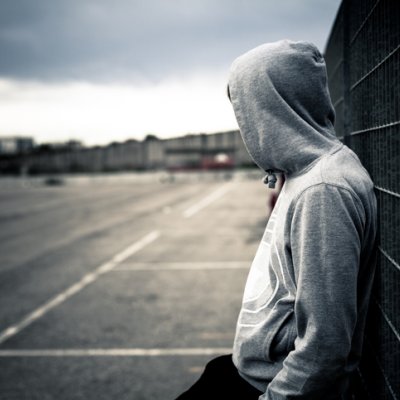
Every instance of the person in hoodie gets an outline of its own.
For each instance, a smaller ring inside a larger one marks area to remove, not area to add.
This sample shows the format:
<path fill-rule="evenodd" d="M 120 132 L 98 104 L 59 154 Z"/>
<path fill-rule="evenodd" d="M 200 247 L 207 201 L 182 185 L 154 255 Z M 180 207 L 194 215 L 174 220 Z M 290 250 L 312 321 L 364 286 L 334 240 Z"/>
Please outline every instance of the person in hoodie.
<path fill-rule="evenodd" d="M 355 153 L 337 139 L 334 128 L 335 112 L 329 95 L 325 60 L 314 43 L 286 39 L 256 47 L 238 58 L 232 63 L 228 84 L 229 95 L 245 146 L 255 163 L 268 174 L 264 182 L 273 188 L 278 174 L 284 182 L 267 224 L 249 272 L 237 325 L 232 354 L 219 357 L 208 363 L 202 377 L 178 399 L 184 399 L 337 400 L 351 399 L 350 379 L 360 360 L 364 329 L 376 262 L 377 203 L 371 178 Z"/>

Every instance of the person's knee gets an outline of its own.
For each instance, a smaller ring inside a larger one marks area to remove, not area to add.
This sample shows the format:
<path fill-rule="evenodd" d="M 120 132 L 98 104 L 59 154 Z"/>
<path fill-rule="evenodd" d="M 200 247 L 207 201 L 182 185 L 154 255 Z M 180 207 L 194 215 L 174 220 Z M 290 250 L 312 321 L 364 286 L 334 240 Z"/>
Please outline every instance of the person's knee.
<path fill-rule="evenodd" d="M 206 365 L 205 370 L 210 371 L 225 370 L 231 366 L 232 362 L 232 356 L 230 353 L 229 355 L 225 355 L 219 356 L 209 361 Z"/>

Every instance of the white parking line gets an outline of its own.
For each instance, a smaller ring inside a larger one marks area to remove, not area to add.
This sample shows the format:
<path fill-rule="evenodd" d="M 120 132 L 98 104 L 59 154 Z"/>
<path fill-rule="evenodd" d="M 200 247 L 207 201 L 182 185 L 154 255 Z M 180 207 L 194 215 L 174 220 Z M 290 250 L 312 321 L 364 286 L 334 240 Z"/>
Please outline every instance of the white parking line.
<path fill-rule="evenodd" d="M 227 347 L 227 348 L 147 348 L 131 348 L 97 349 L 22 349 L 0 350 L 0 357 L 99 357 L 103 356 L 132 357 L 143 357 L 166 356 L 200 356 L 219 355 L 232 353 L 232 348 Z"/>
<path fill-rule="evenodd" d="M 92 272 L 86 275 L 79 281 L 62 292 L 29 314 L 18 323 L 9 327 L 0 333 L 0 344 L 4 342 L 11 337 L 15 335 L 32 323 L 40 318 L 52 309 L 59 305 L 91 283 L 93 282 L 103 274 L 110 271 L 120 263 L 124 261 L 129 257 L 137 252 L 158 238 L 160 235 L 160 231 L 153 231 L 138 241 L 132 244 L 122 251 L 114 256 L 111 260 L 101 265 Z"/>
<path fill-rule="evenodd" d="M 182 213 L 185 218 L 189 218 L 191 217 L 204 208 L 216 200 L 224 195 L 231 188 L 231 184 L 227 183 L 218 189 L 207 196 L 197 203 L 190 207 Z"/>
<path fill-rule="evenodd" d="M 113 272 L 124 271 L 146 271 L 179 270 L 218 270 L 241 269 L 249 269 L 251 262 L 243 262 L 228 261 L 224 262 L 144 262 L 129 264 L 120 264 L 112 270 Z"/>

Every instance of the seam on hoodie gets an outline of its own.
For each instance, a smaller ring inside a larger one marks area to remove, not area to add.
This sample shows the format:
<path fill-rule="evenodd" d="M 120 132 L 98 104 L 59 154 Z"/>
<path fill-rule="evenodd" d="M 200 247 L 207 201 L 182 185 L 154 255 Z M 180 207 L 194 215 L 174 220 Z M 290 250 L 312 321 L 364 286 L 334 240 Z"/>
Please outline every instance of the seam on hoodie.
<path fill-rule="evenodd" d="M 363 217 L 363 221 L 367 220 L 366 219 L 366 213 L 363 204 L 361 200 L 355 191 L 350 187 L 348 187 L 341 185 L 325 181 L 323 170 L 323 166 L 324 162 L 326 162 L 327 158 L 325 158 L 321 163 L 320 169 L 321 175 L 321 180 L 326 184 L 331 186 L 335 186 L 339 188 L 342 188 L 348 191 L 354 199 L 355 199 L 359 206 L 362 211 Z M 338 150 L 342 149 L 345 149 L 343 144 Z M 336 151 L 331 154 L 332 155 L 336 153 Z"/>
<path fill-rule="evenodd" d="M 296 196 L 292 206 L 292 210 L 294 210 L 300 198 L 307 190 L 315 187 L 320 185 L 324 185 L 334 187 L 336 187 L 340 189 L 343 189 L 348 192 L 353 199 L 354 200 L 358 203 L 359 207 L 355 207 L 359 211 L 361 207 L 361 213 L 362 235 L 364 236 L 365 232 L 366 220 L 366 212 L 359 198 L 355 193 L 354 195 L 352 190 L 344 186 L 336 184 L 325 182 L 320 182 L 315 184 L 314 184 L 306 188 Z M 292 217 L 293 219 L 293 214 Z"/>
<path fill-rule="evenodd" d="M 336 187 L 340 189 L 343 189 L 348 192 L 359 205 L 363 210 L 363 206 L 361 201 L 354 191 L 349 188 L 345 187 L 345 186 L 332 183 L 323 181 L 324 182 L 319 182 L 311 185 L 306 188 L 299 193 L 294 199 L 293 201 L 293 205 L 295 206 L 299 200 L 300 197 L 308 190 L 316 187 L 317 186 L 324 185 L 329 186 Z"/>
<path fill-rule="evenodd" d="M 350 193 L 350 194 L 355 200 L 363 211 L 364 217 L 365 220 L 365 211 L 362 202 L 356 193 L 351 188 L 341 185 L 329 182 L 326 182 L 323 173 L 323 165 L 329 157 L 336 153 L 340 150 L 344 148 L 344 144 L 343 143 L 331 152 L 323 155 L 317 159 L 320 163 L 319 166 L 320 178 L 322 182 L 315 183 L 305 188 L 299 193 L 297 195 L 293 200 L 293 205 L 296 205 L 299 199 L 304 192 L 311 188 L 324 184 L 329 186 L 336 187 L 344 189 Z"/>

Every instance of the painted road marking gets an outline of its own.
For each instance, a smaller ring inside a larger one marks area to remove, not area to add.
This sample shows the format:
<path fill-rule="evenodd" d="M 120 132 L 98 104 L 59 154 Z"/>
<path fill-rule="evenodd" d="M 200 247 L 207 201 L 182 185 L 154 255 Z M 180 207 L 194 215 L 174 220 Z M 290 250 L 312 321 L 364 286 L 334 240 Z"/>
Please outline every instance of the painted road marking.
<path fill-rule="evenodd" d="M 79 281 L 68 288 L 38 308 L 29 314 L 17 324 L 11 326 L 0 333 L 0 344 L 4 342 L 11 337 L 15 335 L 51 310 L 59 305 L 97 279 L 103 274 L 109 272 L 119 264 L 158 238 L 160 235 L 160 231 L 153 231 L 138 241 L 132 244 L 122 251 L 114 256 L 111 260 L 101 265 L 92 272 L 86 275 Z"/>
<path fill-rule="evenodd" d="M 132 357 L 143 357 L 166 356 L 207 356 L 233 353 L 231 347 L 226 348 L 131 348 L 97 349 L 22 349 L 0 350 L 0 357 L 99 357 L 103 356 Z"/>
<path fill-rule="evenodd" d="M 144 262 L 129 264 L 120 264 L 112 270 L 113 272 L 126 271 L 151 271 L 174 270 L 212 270 L 245 269 L 249 269 L 251 262 L 242 262 L 229 261 L 225 262 Z"/>
<path fill-rule="evenodd" d="M 198 202 L 183 212 L 183 216 L 186 218 L 190 218 L 191 217 L 221 197 L 228 192 L 231 188 L 231 184 L 227 183 Z"/>
<path fill-rule="evenodd" d="M 234 339 L 233 334 L 234 336 L 234 331 L 230 331 L 232 332 L 203 332 L 198 334 L 197 337 L 198 337 L 204 340 L 210 340 L 221 339 L 230 340 L 230 341 Z"/>

